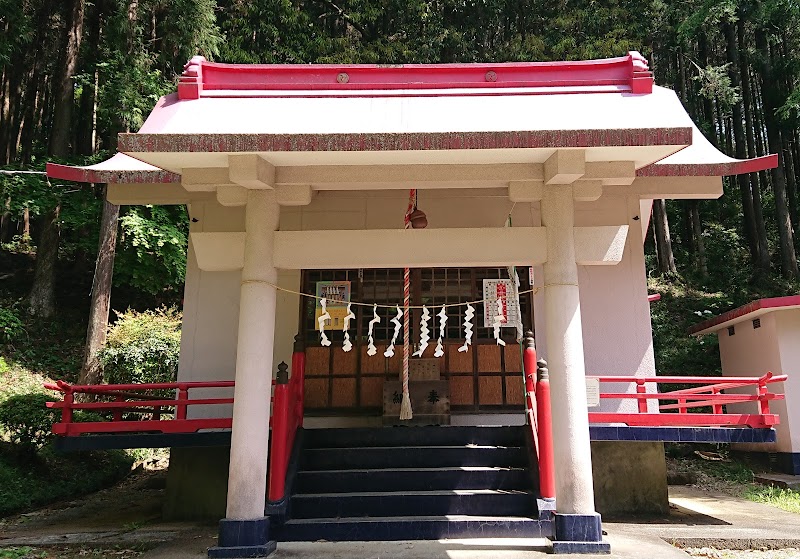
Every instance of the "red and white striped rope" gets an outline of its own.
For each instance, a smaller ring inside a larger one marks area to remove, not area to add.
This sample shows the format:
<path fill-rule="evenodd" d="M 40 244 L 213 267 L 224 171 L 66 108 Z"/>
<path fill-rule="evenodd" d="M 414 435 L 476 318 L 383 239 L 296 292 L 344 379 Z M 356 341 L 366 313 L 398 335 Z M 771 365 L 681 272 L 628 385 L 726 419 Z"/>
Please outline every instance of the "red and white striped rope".
<path fill-rule="evenodd" d="M 404 394 L 408 394 L 409 363 L 410 329 L 410 319 L 409 315 L 410 309 L 410 269 L 406 266 L 404 269 L 404 335 L 403 358 L 402 381 L 402 389 Z M 408 207 L 404 217 L 404 229 L 410 228 L 410 216 L 416 206 L 416 189 L 410 189 Z"/>

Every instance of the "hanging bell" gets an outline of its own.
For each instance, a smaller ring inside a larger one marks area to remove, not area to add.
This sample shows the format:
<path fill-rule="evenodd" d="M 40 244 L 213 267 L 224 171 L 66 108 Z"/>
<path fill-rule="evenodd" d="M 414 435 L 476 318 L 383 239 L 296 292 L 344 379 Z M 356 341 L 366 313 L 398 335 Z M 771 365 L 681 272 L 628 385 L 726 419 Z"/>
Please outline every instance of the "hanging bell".
<path fill-rule="evenodd" d="M 412 228 L 415 229 L 423 229 L 427 227 L 428 221 L 426 215 L 422 210 L 418 209 L 414 209 L 409 216 L 409 220 Z"/>

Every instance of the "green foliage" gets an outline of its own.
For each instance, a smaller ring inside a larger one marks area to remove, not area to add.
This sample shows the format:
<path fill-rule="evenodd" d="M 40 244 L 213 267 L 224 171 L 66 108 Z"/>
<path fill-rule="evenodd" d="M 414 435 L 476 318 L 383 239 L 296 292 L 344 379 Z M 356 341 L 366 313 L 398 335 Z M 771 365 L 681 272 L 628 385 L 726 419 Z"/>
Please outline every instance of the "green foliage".
<path fill-rule="evenodd" d="M 21 338 L 25 333 L 25 326 L 16 309 L 12 307 L 0 307 L 0 344 L 4 343 L 9 344 Z"/>
<path fill-rule="evenodd" d="M 26 378 L 30 377 L 35 373 L 43 373 L 48 377 L 74 381 L 79 370 L 86 330 L 86 313 L 81 309 L 64 307 L 52 321 L 40 320 L 19 309 L 19 300 L 0 297 L 0 315 L 3 309 L 9 309 L 23 324 L 23 332 L 16 337 L 15 342 L 4 345 L 0 334 L 0 352 L 11 369 L 20 373 L 19 377 L 12 378 L 20 387 Z M 29 388 L 17 390 L 13 385 L 10 390 L 15 393 L 28 392 Z M 5 388 L 4 383 L 0 380 L 0 401 Z"/>
<path fill-rule="evenodd" d="M 800 513 L 800 493 L 787 489 L 768 486 L 752 486 L 745 493 L 745 497 L 749 500 L 766 504 L 794 513 Z"/>
<path fill-rule="evenodd" d="M 115 262 L 114 281 L 116 285 L 128 285 L 154 295 L 179 292 L 183 284 L 186 268 L 186 252 L 188 233 L 188 221 L 185 207 L 159 206 L 131 207 L 120 219 L 120 231 L 119 246 Z"/>
<path fill-rule="evenodd" d="M 0 424 L 4 429 L 12 442 L 31 450 L 40 448 L 53 438 L 51 430 L 52 425 L 59 419 L 56 411 L 46 407 L 46 403 L 54 400 L 44 393 L 30 393 L 26 394 L 15 395 L 0 403 Z"/>
<path fill-rule="evenodd" d="M 701 83 L 700 95 L 709 99 L 718 101 L 725 115 L 729 114 L 731 107 L 741 101 L 740 87 L 732 87 L 731 79 L 728 73 L 730 64 L 724 64 L 717 66 L 709 65 L 704 68 L 697 67 L 698 74 L 692 78 Z"/>
<path fill-rule="evenodd" d="M 105 381 L 113 384 L 174 382 L 177 372 L 180 344 L 181 314 L 174 308 L 161 308 L 161 309 L 138 312 L 131 310 L 119 314 L 116 322 L 109 330 L 106 346 L 100 356 L 104 369 Z"/>
<path fill-rule="evenodd" d="M 33 548 L 26 546 L 21 547 L 12 547 L 0 549 L 0 559 L 28 559 L 45 558 L 47 555 L 44 551 L 38 552 Z"/>
<path fill-rule="evenodd" d="M 128 455 L 120 451 L 68 453 L 70 454 L 55 453 L 48 446 L 42 449 L 31 463 L 29 457 L 20 454 L 12 445 L 0 442 L 0 517 L 66 498 L 72 498 L 104 488 L 120 480 L 130 472 L 132 460 Z"/>

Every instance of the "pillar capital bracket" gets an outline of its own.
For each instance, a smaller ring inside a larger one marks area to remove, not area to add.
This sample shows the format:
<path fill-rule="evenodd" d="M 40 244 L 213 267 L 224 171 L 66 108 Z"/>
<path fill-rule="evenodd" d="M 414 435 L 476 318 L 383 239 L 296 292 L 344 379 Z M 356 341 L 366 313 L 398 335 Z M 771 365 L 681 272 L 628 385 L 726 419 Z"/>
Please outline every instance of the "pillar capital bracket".
<path fill-rule="evenodd" d="M 254 154 L 228 155 L 229 170 L 228 170 L 230 182 L 234 183 L 249 189 L 273 189 L 275 185 L 275 169 L 273 165 L 258 155 Z"/>
<path fill-rule="evenodd" d="M 544 182 L 548 185 L 562 185 L 571 184 L 585 175 L 586 171 L 585 151 L 580 149 L 561 149 L 556 151 L 544 162 Z"/>

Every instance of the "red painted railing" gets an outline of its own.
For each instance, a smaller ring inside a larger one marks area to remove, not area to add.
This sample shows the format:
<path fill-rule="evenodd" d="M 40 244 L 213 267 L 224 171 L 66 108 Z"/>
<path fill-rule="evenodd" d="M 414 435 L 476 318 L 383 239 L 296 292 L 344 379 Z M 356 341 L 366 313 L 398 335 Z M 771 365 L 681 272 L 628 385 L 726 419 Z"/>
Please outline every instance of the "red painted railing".
<path fill-rule="evenodd" d="M 285 363 L 281 363 L 276 377 L 271 425 L 272 432 L 270 442 L 270 462 L 268 474 L 268 500 L 273 502 L 282 500 L 285 495 L 285 485 L 287 472 L 297 430 L 303 425 L 305 352 L 301 337 L 297 334 L 292 359 L 292 377 L 288 379 L 288 372 Z"/>
<path fill-rule="evenodd" d="M 631 426 L 732 426 L 759 428 L 769 428 L 779 423 L 779 415 L 770 412 L 769 401 L 784 399 L 784 395 L 769 392 L 768 385 L 784 381 L 789 377 L 769 372 L 760 377 L 653 377 L 635 378 L 620 376 L 597 376 L 601 384 L 600 399 L 637 400 L 637 413 L 589 412 L 590 423 L 621 423 Z M 727 413 L 723 405 L 741 403 L 758 402 L 758 413 Z M 603 392 L 602 385 L 607 383 L 621 383 L 635 386 L 635 392 Z M 656 387 L 666 384 L 696 385 L 689 388 L 660 392 L 646 390 L 648 386 Z M 733 393 L 722 392 L 733 389 L 752 389 L 752 393 L 737 392 Z M 710 413 L 697 409 L 711 407 Z M 651 406 L 655 412 L 650 412 Z"/>
<path fill-rule="evenodd" d="M 550 405 L 549 381 L 543 361 L 538 362 L 533 335 L 529 330 L 524 338 L 523 362 L 525 374 L 526 398 L 526 409 L 536 460 L 538 464 L 540 497 L 547 499 L 555 499 L 555 478 L 552 433 L 552 421 Z"/>
<path fill-rule="evenodd" d="M 234 398 L 190 398 L 190 391 L 197 389 L 230 388 L 234 386 L 234 381 L 160 383 L 151 384 L 79 385 L 71 385 L 60 380 L 55 383 L 45 383 L 43 387 L 64 393 L 63 401 L 47 403 L 48 407 L 62 410 L 61 422 L 53 425 L 53 433 L 64 436 L 75 436 L 87 433 L 119 433 L 142 432 L 181 433 L 196 432 L 202 429 L 220 429 L 231 428 L 232 418 L 187 418 L 187 407 L 197 405 L 231 405 Z M 87 421 L 75 422 L 74 413 L 77 409 L 102 414 L 108 412 L 111 416 L 112 421 Z M 75 397 L 80 394 L 92 395 L 97 401 L 78 402 Z M 162 395 L 166 389 L 176 391 L 176 398 L 166 398 Z M 174 416 L 164 418 L 165 414 Z"/>

